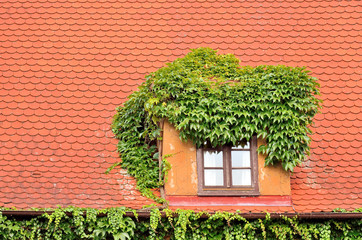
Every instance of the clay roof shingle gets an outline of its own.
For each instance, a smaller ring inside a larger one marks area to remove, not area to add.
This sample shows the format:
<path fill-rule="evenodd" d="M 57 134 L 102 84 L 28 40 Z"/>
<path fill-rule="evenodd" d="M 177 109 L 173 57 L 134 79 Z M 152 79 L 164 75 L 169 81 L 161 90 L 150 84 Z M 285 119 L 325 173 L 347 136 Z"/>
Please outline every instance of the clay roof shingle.
<path fill-rule="evenodd" d="M 112 172 L 108 175 L 103 174 L 107 167 L 117 160 L 116 142 L 110 130 L 111 119 L 115 110 L 143 80 L 145 75 L 184 55 L 192 48 L 207 46 L 217 49 L 222 53 L 232 53 L 242 60 L 242 65 L 279 64 L 294 66 L 307 66 L 315 77 L 319 79 L 324 106 L 321 113 L 317 115 L 315 121 L 311 156 L 302 166 L 296 169 L 291 181 L 293 204 L 297 212 L 329 211 L 337 207 L 350 210 L 362 206 L 361 97 L 361 68 L 362 56 L 360 52 L 362 40 L 361 1 L 286 0 L 221 1 L 211 0 L 149 0 L 105 0 L 101 1 L 89 0 L 3 0 L 0 7 L 0 205 L 7 207 L 27 208 L 32 207 L 54 207 L 58 204 L 103 208 L 113 206 L 126 206 L 137 208 L 152 202 L 139 195 L 135 187 L 135 181 L 122 170 Z"/>

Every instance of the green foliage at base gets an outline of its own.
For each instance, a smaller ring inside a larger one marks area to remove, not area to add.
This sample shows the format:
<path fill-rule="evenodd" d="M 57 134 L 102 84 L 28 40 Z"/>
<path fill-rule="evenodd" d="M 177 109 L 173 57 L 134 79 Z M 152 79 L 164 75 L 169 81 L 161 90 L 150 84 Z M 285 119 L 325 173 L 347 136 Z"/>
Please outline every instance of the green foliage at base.
<path fill-rule="evenodd" d="M 65 240 L 76 239 L 114 239 L 118 240 L 135 239 L 184 239 L 227 240 L 250 239 L 322 239 L 326 240 L 335 239 L 362 239 L 362 219 L 338 220 L 301 220 L 294 218 L 271 219 L 268 213 L 264 219 L 248 220 L 236 213 L 220 212 L 201 219 L 202 213 L 198 213 L 188 210 L 178 210 L 174 212 L 168 209 L 163 210 L 166 216 L 161 218 L 161 212 L 156 208 L 152 210 L 150 218 L 125 217 L 126 209 L 122 208 L 115 208 L 102 210 L 90 209 L 71 208 L 57 209 L 51 214 L 44 214 L 38 217 L 27 218 L 22 220 L 6 217 L 0 214 L 0 239 L 8 240 L 19 239 L 61 239 Z"/>
<path fill-rule="evenodd" d="M 44 240 L 49 239 L 61 240 L 68 239 L 92 239 L 96 240 L 107 239 L 123 240 L 128 239 L 133 239 L 134 233 L 136 227 L 135 220 L 129 217 L 125 217 L 126 209 L 124 208 L 115 208 L 100 210 L 88 208 L 89 209 L 84 209 L 72 207 L 55 209 L 52 214 L 45 213 L 40 216 L 22 220 L 18 220 L 13 218 L 7 218 L 0 213 L 0 239 L 18 240 L 23 239 L 40 239 Z M 103 213 L 104 217 L 100 217 Z"/>
<path fill-rule="evenodd" d="M 214 147 L 229 144 L 235 145 L 243 144 L 254 135 L 267 139 L 267 145 L 258 148 L 259 153 L 267 154 L 266 165 L 281 163 L 285 170 L 290 171 L 301 162 L 309 152 L 310 132 L 308 127 L 311 123 L 320 106 L 320 101 L 314 96 L 319 94 L 318 85 L 315 78 L 309 76 L 305 68 L 281 66 L 273 66 L 241 67 L 237 58 L 233 54 L 220 55 L 214 50 L 207 48 L 198 48 L 185 56 L 146 76 L 146 81 L 140 86 L 139 90 L 130 95 L 129 100 L 117 109 L 117 113 L 114 117 L 112 128 L 115 135 L 119 140 L 118 148 L 122 161 L 114 165 L 110 170 L 117 165 L 121 164 L 123 168 L 127 169 L 129 174 L 136 177 L 139 189 L 145 195 L 152 197 L 150 189 L 158 187 L 164 183 L 159 178 L 159 166 L 157 161 L 158 151 L 155 143 L 161 139 L 160 121 L 166 119 L 180 131 L 180 139 L 185 140 L 190 139 L 199 147 L 206 144 Z"/>

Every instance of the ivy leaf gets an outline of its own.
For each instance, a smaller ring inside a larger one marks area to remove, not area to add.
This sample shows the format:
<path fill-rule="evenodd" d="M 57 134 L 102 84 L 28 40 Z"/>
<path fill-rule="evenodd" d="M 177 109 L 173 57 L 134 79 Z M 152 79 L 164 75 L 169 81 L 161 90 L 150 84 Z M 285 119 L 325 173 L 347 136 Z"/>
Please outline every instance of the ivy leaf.
<path fill-rule="evenodd" d="M 128 233 L 118 233 L 113 235 L 114 239 L 114 240 L 118 240 L 120 239 L 122 240 L 131 239 Z"/>
<path fill-rule="evenodd" d="M 159 157 L 159 152 L 157 152 L 153 155 L 153 159 L 158 159 Z"/>

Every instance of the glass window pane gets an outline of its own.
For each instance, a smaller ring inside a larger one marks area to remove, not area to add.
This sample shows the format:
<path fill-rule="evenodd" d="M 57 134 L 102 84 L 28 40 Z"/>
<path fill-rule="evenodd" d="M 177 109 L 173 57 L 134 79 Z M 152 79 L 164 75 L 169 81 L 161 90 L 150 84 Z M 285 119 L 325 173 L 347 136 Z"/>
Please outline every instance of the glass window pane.
<path fill-rule="evenodd" d="M 233 169 L 235 167 L 250 167 L 250 151 L 231 151 L 231 155 L 232 165 Z"/>
<path fill-rule="evenodd" d="M 214 150 L 215 151 L 210 150 L 206 150 L 205 152 L 204 150 L 204 167 L 223 167 L 223 153 L 222 151 L 218 151 Z"/>
<path fill-rule="evenodd" d="M 204 170 L 205 186 L 222 186 L 224 185 L 223 170 L 220 169 L 216 170 L 206 169 Z"/>
<path fill-rule="evenodd" d="M 233 146 L 232 149 L 250 149 L 250 142 L 247 142 L 246 145 L 242 146 L 243 145 Z"/>
<path fill-rule="evenodd" d="M 232 171 L 232 185 L 235 186 L 251 186 L 251 170 L 249 169 L 235 169 L 233 170 Z"/>

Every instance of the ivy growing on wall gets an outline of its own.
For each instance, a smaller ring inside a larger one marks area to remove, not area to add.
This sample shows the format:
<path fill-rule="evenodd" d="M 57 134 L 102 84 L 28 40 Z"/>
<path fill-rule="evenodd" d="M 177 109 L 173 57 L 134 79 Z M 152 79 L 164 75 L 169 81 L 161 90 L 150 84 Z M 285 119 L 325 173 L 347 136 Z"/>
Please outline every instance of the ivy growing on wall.
<path fill-rule="evenodd" d="M 309 144 L 311 140 L 308 134 L 312 133 L 308 127 L 320 107 L 320 101 L 315 96 L 319 94 L 318 85 L 315 78 L 311 77 L 305 68 L 282 66 L 273 66 L 241 67 L 237 58 L 233 54 L 222 55 L 209 48 L 200 48 L 191 51 L 189 54 L 146 76 L 146 81 L 140 86 L 139 90 L 130 95 L 128 101 L 118 108 L 113 123 L 112 128 L 115 135 L 119 140 L 118 149 L 122 160 L 113 166 L 109 170 L 120 164 L 126 169 L 130 175 L 136 177 L 139 188 L 144 195 L 155 198 L 150 190 L 164 185 L 161 173 L 165 162 L 160 157 L 162 134 L 162 127 L 163 121 L 167 120 L 180 131 L 180 138 L 184 140 L 191 139 L 198 148 L 204 145 L 218 146 L 228 144 L 243 144 L 255 135 L 266 139 L 267 144 L 259 147 L 258 152 L 267 155 L 265 165 L 281 164 L 286 171 L 293 171 L 294 167 L 301 163 L 310 150 Z"/>
<path fill-rule="evenodd" d="M 59 239 L 63 240 L 82 239 L 91 239 L 95 240 L 108 239 L 122 240 L 139 239 L 161 240 L 165 239 L 190 240 L 188 239 L 219 240 L 224 239 L 228 240 L 257 239 L 305 239 L 309 240 L 314 239 L 328 240 L 333 239 L 361 239 L 362 233 L 362 219 L 346 219 L 342 220 L 332 219 L 323 219 L 317 220 L 282 217 L 277 219 L 271 219 L 268 213 L 264 219 L 248 220 L 236 213 L 220 212 L 202 218 L 203 214 L 187 210 L 179 210 L 173 211 L 166 209 L 161 212 L 156 208 L 151 211 L 148 218 L 139 218 L 135 212 L 136 217 L 127 216 L 126 208 L 114 208 L 101 210 L 93 209 L 83 209 L 71 207 L 55 209 L 53 213 L 45 213 L 40 216 L 28 217 L 24 219 L 3 216 L 0 211 L 0 239 L 9 240 Z M 160 217 L 163 211 L 166 217 Z M 355 212 L 361 212 L 360 208 Z"/>

